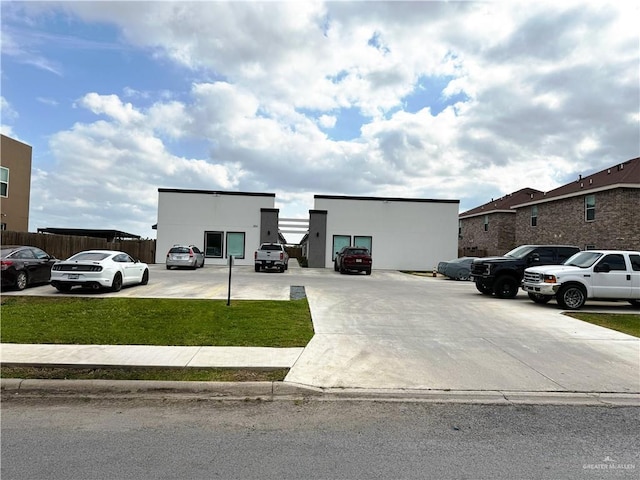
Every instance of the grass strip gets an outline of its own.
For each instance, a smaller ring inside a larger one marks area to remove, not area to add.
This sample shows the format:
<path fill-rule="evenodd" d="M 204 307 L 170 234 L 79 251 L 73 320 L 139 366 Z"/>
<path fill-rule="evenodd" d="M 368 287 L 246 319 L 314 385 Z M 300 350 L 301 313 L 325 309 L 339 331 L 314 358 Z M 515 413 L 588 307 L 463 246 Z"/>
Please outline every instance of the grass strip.
<path fill-rule="evenodd" d="M 305 346 L 314 334 L 307 299 L 284 301 L 259 301 L 249 300 L 235 301 L 229 306 L 222 300 L 181 299 L 107 298 L 9 296 L 2 298 L 0 310 L 1 315 L 0 334 L 2 343 L 143 345 L 296 347 Z"/>
<path fill-rule="evenodd" d="M 568 316 L 593 324 L 614 330 L 640 338 L 640 315 L 636 314 L 614 314 L 592 313 L 573 313 L 566 313 Z"/>
<path fill-rule="evenodd" d="M 0 373 L 1 378 L 40 379 L 107 380 L 142 380 L 165 381 L 205 381 L 228 382 L 265 381 L 283 381 L 289 369 L 267 370 L 250 370 L 242 369 L 236 370 L 201 368 L 170 369 L 164 368 L 70 368 L 38 367 L 3 367 Z"/>

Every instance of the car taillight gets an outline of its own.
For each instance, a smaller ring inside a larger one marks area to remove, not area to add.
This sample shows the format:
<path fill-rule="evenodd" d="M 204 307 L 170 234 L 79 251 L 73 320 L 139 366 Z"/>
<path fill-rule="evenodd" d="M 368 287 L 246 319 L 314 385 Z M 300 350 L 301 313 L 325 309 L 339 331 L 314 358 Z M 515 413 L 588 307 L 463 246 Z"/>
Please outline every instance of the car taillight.
<path fill-rule="evenodd" d="M 14 263 L 10 260 L 1 260 L 0 263 L 1 268 L 4 269 L 11 267 L 13 264 Z"/>
<path fill-rule="evenodd" d="M 193 252 L 190 248 L 189 252 L 189 256 L 190 258 L 194 256 Z"/>
<path fill-rule="evenodd" d="M 257 251 L 255 251 L 254 254 L 254 260 L 258 259 L 257 258 Z"/>
<path fill-rule="evenodd" d="M 284 258 L 284 253 L 282 252 L 280 252 L 280 260 L 283 260 Z"/>

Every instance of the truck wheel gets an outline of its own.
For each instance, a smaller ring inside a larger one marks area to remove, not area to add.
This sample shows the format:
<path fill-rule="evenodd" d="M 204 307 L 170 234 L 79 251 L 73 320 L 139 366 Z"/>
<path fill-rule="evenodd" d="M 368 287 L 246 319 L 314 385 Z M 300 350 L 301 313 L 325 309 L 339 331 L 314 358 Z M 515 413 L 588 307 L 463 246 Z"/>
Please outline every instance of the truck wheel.
<path fill-rule="evenodd" d="M 586 300 L 586 291 L 581 285 L 571 284 L 570 285 L 562 286 L 559 290 L 556 296 L 558 304 L 563 308 L 573 310 L 580 309 L 584 304 Z"/>
<path fill-rule="evenodd" d="M 492 293 L 492 289 L 486 285 L 480 280 L 479 280 L 475 282 L 475 283 L 477 290 L 483 294 L 487 295 L 491 295 Z"/>
<path fill-rule="evenodd" d="M 284 265 L 282 265 L 278 267 L 278 269 L 280 273 L 284 273 L 285 272 L 285 268 Z"/>
<path fill-rule="evenodd" d="M 536 303 L 541 304 L 545 304 L 549 302 L 553 297 L 554 296 L 546 295 L 541 295 L 543 294 L 529 292 L 528 295 L 531 300 Z"/>
<path fill-rule="evenodd" d="M 257 263 L 255 266 L 255 272 L 260 272 L 260 267 Z"/>
<path fill-rule="evenodd" d="M 515 298 L 518 292 L 518 286 L 517 282 L 513 277 L 507 276 L 503 276 L 498 278 L 495 284 L 495 293 L 498 298 L 507 299 Z"/>

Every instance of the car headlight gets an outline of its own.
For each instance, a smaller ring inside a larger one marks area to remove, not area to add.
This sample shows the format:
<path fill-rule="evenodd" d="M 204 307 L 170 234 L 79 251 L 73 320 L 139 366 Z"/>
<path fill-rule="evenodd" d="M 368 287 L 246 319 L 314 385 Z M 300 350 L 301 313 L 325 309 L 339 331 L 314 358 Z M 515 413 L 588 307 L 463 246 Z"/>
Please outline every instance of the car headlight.
<path fill-rule="evenodd" d="M 544 276 L 543 274 L 543 282 L 546 283 L 557 283 L 557 280 L 555 275 L 549 275 L 545 274 Z"/>

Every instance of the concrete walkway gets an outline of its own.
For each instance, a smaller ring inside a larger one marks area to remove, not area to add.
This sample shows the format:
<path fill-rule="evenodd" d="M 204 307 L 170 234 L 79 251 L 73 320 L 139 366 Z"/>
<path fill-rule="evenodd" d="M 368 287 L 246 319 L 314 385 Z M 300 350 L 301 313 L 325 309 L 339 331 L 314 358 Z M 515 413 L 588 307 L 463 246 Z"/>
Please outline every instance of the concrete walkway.
<path fill-rule="evenodd" d="M 206 367 L 246 369 L 290 369 L 302 353 L 303 348 L 220 347 L 188 346 L 94 345 L 8 344 L 1 344 L 0 349 L 0 363 L 6 366 L 84 367 L 88 368 L 105 367 L 156 367 L 179 368 L 201 368 Z"/>

